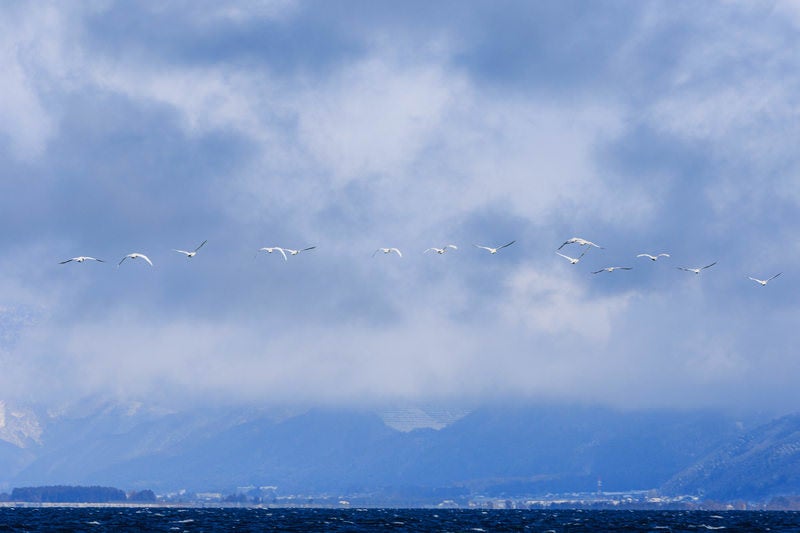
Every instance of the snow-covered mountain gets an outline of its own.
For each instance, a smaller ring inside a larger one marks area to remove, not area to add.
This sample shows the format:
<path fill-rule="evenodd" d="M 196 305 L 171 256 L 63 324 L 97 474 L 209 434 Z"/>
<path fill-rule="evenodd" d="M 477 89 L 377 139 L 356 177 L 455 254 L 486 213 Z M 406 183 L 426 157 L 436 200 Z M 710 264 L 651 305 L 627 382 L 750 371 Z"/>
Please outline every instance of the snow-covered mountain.
<path fill-rule="evenodd" d="M 468 413 L 425 407 L 371 410 L 361 409 L 281 409 L 223 407 L 170 410 L 137 404 L 118 404 L 92 400 L 52 410 L 3 406 L 4 437 L 0 444 L 0 483 L 2 487 L 51 484 L 99 484 L 131 489 L 150 488 L 159 492 L 178 490 L 228 490 L 238 486 L 278 486 L 281 493 L 340 493 L 426 490 L 453 487 L 476 492 L 516 494 L 593 490 L 600 478 L 606 491 L 655 488 L 747 433 L 747 424 L 714 411 L 620 411 L 602 408 L 537 406 L 525 407 L 494 406 L 480 408 Z"/>
<path fill-rule="evenodd" d="M 36 444 L 41 444 L 42 429 L 37 416 L 33 410 L 29 408 L 23 408 L 8 404 L 6 401 L 0 400 L 0 441 L 4 441 L 13 445 L 19 448 L 26 448 Z"/>
<path fill-rule="evenodd" d="M 670 493 L 698 493 L 710 498 L 724 500 L 747 499 L 761 499 L 765 496 L 796 496 L 800 494 L 800 413 L 778 418 L 744 433 L 738 438 L 726 443 L 686 469 L 678 473 L 664 485 L 664 490 Z"/>

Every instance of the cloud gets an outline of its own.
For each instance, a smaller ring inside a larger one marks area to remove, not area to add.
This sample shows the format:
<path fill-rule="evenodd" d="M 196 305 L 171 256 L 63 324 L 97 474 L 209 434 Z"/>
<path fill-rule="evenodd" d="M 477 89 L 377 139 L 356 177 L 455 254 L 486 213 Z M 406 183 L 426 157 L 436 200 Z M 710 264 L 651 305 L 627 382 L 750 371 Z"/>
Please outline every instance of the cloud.
<path fill-rule="evenodd" d="M 178 2 L 169 7 L 185 14 L 195 24 L 202 26 L 212 25 L 224 21 L 239 23 L 245 23 L 253 20 L 266 19 L 270 20 L 288 18 L 297 8 L 297 0 L 249 0 L 236 2 L 227 2 L 223 5 L 212 1 L 198 3 L 194 2 Z M 161 10 L 165 6 L 159 6 Z"/>
<path fill-rule="evenodd" d="M 574 279 L 567 279 L 562 272 L 558 275 L 544 273 L 532 268 L 521 267 L 509 277 L 509 298 L 504 303 L 504 313 L 513 321 L 518 321 L 527 327 L 551 335 L 574 335 L 598 342 L 606 341 L 611 337 L 614 317 L 625 312 L 631 292 L 600 297 L 590 296 L 587 290 Z"/>
<path fill-rule="evenodd" d="M 553 398 L 627 405 L 785 401 L 794 397 L 789 382 L 769 369 L 792 366 L 793 328 L 778 328 L 797 313 L 792 299 L 796 192 L 796 83 L 790 31 L 760 6 L 714 5 L 700 10 L 666 10 L 652 3 L 631 11 L 605 10 L 597 28 L 573 6 L 485 6 L 453 20 L 449 11 L 430 6 L 423 24 L 403 9 L 364 9 L 354 18 L 319 5 L 277 2 L 184 10 L 185 4 L 157 8 L 105 3 L 70 9 L 52 5 L 9 10 L 0 61 L 9 74 L 0 102 L 0 130 L 9 140 L 0 216 L 13 231 L 0 237 L 7 251 L 0 276 L 4 392 L 25 396 L 47 384 L 53 399 L 91 394 L 176 401 L 333 402 L 411 402 L 424 399 Z M 561 242 L 576 235 L 602 243 L 573 268 L 552 253 Z M 318 246 L 290 261 L 255 253 L 260 246 Z M 115 260 L 134 250 L 149 253 L 156 266 L 113 268 Z M 765 290 L 747 285 L 746 275 L 769 275 L 782 269 L 787 272 Z M 56 266 L 64 258 L 87 253 L 112 264 Z M 697 278 L 673 269 L 716 261 L 719 266 Z M 587 272 L 623 261 L 635 270 L 601 277 Z M 492 257 L 470 246 L 513 241 L 517 244 Z M 636 253 L 665 251 L 673 256 L 656 264 L 637 263 Z M 210 241 L 190 262 L 171 251 Z M 369 257 L 378 246 L 398 246 L 404 257 Z M 451 242 L 460 249 L 436 258 L 421 251 Z M 731 401 L 731 395 L 754 375 L 756 386 Z M 563 33 L 553 21 L 574 20 Z M 22 178 L 34 169 L 35 187 Z"/>
<path fill-rule="evenodd" d="M 396 63 L 392 50 L 351 64 L 319 82 L 300 77 L 289 80 L 227 67 L 175 69 L 169 72 L 142 65 L 92 66 L 97 87 L 118 92 L 137 101 L 163 103 L 177 111 L 189 135 L 208 135 L 216 131 L 233 131 L 259 147 L 265 155 L 231 178 L 241 186 L 249 204 L 233 206 L 238 213 L 301 204 L 307 209 L 325 210 L 331 206 L 330 197 L 348 187 L 363 186 L 368 194 L 361 207 L 370 214 L 380 211 L 385 219 L 409 218 L 408 212 L 420 211 L 446 219 L 492 204 L 508 204 L 514 212 L 530 216 L 532 208 L 546 215 L 573 198 L 575 190 L 581 189 L 579 203 L 595 214 L 611 192 L 593 177 L 592 154 L 602 137 L 613 136 L 619 131 L 620 118 L 611 106 L 563 109 L 551 103 L 518 99 L 501 103 L 478 90 L 461 74 L 440 63 L 405 65 Z M 647 200 L 633 191 L 623 208 L 640 215 Z M 419 204 L 435 204 L 437 211 L 419 209 Z M 276 188 L 286 192 L 276 196 Z"/>
<path fill-rule="evenodd" d="M 30 160 L 41 154 L 57 125 L 40 93 L 42 89 L 38 68 L 41 62 L 48 62 L 51 56 L 58 53 L 54 48 L 54 43 L 46 37 L 61 33 L 61 18 L 56 10 L 50 6 L 40 5 L 29 10 L 9 9 L 0 24 L 0 66 L 4 73 L 3 97 L 0 101 L 0 131 L 9 143 L 15 156 L 25 160 Z"/>
<path fill-rule="evenodd" d="M 701 148 L 712 166 L 704 179 L 710 206 L 716 210 L 715 216 L 739 216 L 743 211 L 752 217 L 763 211 L 764 205 L 790 197 L 795 204 L 797 196 L 793 178 L 798 171 L 798 158 L 784 140 L 798 133 L 798 107 L 797 90 L 800 80 L 796 73 L 797 60 L 786 46 L 787 40 L 793 40 L 793 29 L 786 19 L 776 15 L 786 7 L 778 2 L 774 11 L 767 4 L 729 5 L 725 8 L 703 10 L 691 24 L 714 38 L 692 37 L 692 45 L 677 56 L 666 72 L 663 86 L 659 87 L 641 116 L 651 127 Z M 678 20 L 658 9 L 657 24 L 663 31 L 685 18 L 679 10 Z"/>

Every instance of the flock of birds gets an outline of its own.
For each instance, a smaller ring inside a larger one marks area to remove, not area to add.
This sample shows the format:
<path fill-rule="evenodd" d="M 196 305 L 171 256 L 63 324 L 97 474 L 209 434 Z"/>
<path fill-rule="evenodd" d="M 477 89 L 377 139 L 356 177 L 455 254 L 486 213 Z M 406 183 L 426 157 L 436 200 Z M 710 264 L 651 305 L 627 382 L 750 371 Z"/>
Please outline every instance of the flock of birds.
<path fill-rule="evenodd" d="M 567 260 L 573 265 L 578 264 L 592 247 L 600 249 L 604 248 L 595 243 L 579 237 L 574 237 L 567 240 L 559 246 L 555 253 Z M 288 256 L 295 256 L 303 252 L 314 250 L 316 246 L 297 249 L 293 249 L 277 246 L 259 248 L 255 255 L 259 252 L 270 253 L 279 252 L 284 260 L 288 262 Z M 143 253 L 134 252 L 125 255 L 117 264 L 117 268 L 128 259 L 141 259 L 153 267 L 151 259 Z M 512 245 L 517 241 L 513 240 L 505 244 L 495 247 L 473 244 L 477 248 L 485 250 L 490 254 L 496 254 L 501 250 Z M 442 256 L 450 250 L 458 250 L 457 246 L 453 244 L 448 244 L 440 248 L 434 247 L 426 249 L 423 253 L 433 252 Z M 572 257 L 560 252 L 567 245 L 577 245 L 584 250 L 578 257 Z M 676 267 L 677 269 L 698 275 L 703 271 L 716 265 L 717 261 L 701 267 Z M 72 262 L 82 263 L 87 261 L 104 262 L 104 260 L 88 256 L 78 256 L 60 262 L 59 264 L 64 264 Z M 182 254 L 188 259 L 196 256 L 198 252 L 208 241 L 204 241 L 191 251 L 176 249 L 172 251 Z M 607 272 L 611 273 L 618 270 L 632 271 L 633 267 L 625 266 L 608 266 L 592 272 L 592 274 Z M 645 253 L 639 253 L 636 258 L 645 258 L 654 262 L 662 258 L 669 258 L 670 254 L 664 253 L 653 254 Z M 373 252 L 372 257 L 379 253 L 388 254 L 395 253 L 402 258 L 402 251 L 395 247 L 380 247 Z M 781 275 L 780 272 L 766 279 L 761 279 L 748 276 L 748 278 L 761 286 L 765 286 L 771 281 Z"/>
<path fill-rule="evenodd" d="M 555 253 L 566 259 L 572 264 L 577 264 L 591 247 L 604 248 L 590 241 L 578 237 L 574 237 L 564 242 Z M 587 247 L 576 259 L 559 252 L 563 247 L 570 244 L 577 244 L 582 247 Z M 718 263 L 716 261 L 707 265 L 699 267 L 675 267 L 679 270 L 699 274 L 704 270 L 712 267 Z M 640 253 L 635 257 L 648 259 L 653 262 L 657 261 L 663 257 L 669 258 L 671 254 L 663 253 L 654 254 L 644 253 Z M 613 272 L 617 270 L 632 270 L 634 267 L 610 266 L 592 272 L 592 274 L 598 274 L 602 272 Z M 762 286 L 766 286 L 768 282 L 776 278 L 782 274 L 780 272 L 767 279 L 760 279 L 748 276 L 749 279 Z"/>

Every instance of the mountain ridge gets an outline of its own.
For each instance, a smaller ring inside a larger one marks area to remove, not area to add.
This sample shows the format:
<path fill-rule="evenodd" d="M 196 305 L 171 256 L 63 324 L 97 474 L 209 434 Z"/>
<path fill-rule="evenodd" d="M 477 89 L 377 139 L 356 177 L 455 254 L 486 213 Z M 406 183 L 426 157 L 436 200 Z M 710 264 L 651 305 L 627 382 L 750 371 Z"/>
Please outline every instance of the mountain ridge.
<path fill-rule="evenodd" d="M 226 490 L 240 486 L 278 485 L 282 491 L 302 493 L 345 493 L 409 489 L 428 490 L 444 488 L 499 494 L 539 494 L 570 491 L 594 491 L 600 479 L 605 490 L 653 489 L 688 490 L 694 486 L 669 483 L 679 475 L 748 433 L 737 418 L 714 411 L 658 410 L 623 410 L 599 407 L 494 405 L 476 408 L 437 430 L 425 427 L 402 431 L 386 424 L 385 410 L 320 408 L 287 410 L 228 407 L 177 411 L 99 402 L 41 417 L 41 440 L 23 449 L 0 440 L 0 485 L 5 486 L 78 483 L 122 486 L 131 489 L 178 490 Z"/>

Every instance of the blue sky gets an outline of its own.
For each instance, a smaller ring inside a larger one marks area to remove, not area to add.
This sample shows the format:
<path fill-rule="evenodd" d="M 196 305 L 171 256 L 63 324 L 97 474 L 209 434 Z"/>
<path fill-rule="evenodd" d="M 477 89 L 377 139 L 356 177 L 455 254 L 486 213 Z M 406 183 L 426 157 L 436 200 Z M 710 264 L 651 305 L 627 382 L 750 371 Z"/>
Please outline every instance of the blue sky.
<path fill-rule="evenodd" d="M 6 3 L 0 20 L 0 224 L 0 388 L 8 398 L 55 403 L 91 395 L 129 400 L 333 404 L 477 403 L 499 399 L 578 402 L 621 406 L 752 407 L 783 412 L 798 409 L 798 304 L 800 124 L 799 9 L 791 2 L 298 2 L 280 0 L 260 2 L 82 3 Z M 553 253 L 565 239 L 578 235 L 603 245 L 573 266 Z M 318 247 L 287 262 L 274 255 L 255 256 L 258 247 Z M 104 258 L 108 264 L 57 264 L 78 254 Z M 491 257 L 471 244 L 497 245 L 515 239 L 516 244 Z M 134 250 L 151 256 L 153 268 L 136 261 L 113 265 Z M 207 238 L 209 243 L 190 261 L 171 250 L 192 248 Z M 589 272 L 610 265 L 633 266 L 635 270 L 594 276 Z M 654 263 L 634 257 L 641 252 L 669 252 L 671 258 Z M 719 264 L 696 277 L 674 267 Z M 443 256 L 421 253 L 451 242 L 460 249 Z M 404 257 L 370 255 L 384 245 L 401 248 Z M 784 274 L 764 288 L 746 279 Z"/>

